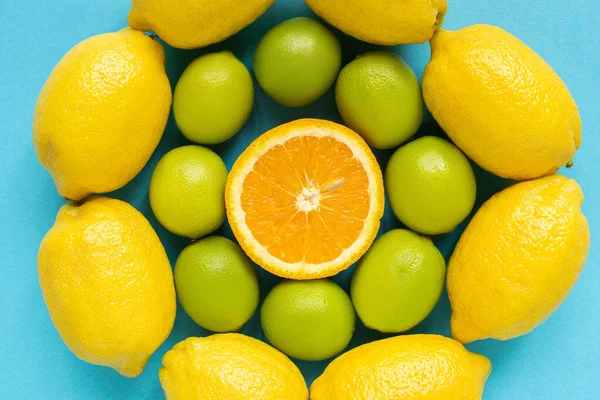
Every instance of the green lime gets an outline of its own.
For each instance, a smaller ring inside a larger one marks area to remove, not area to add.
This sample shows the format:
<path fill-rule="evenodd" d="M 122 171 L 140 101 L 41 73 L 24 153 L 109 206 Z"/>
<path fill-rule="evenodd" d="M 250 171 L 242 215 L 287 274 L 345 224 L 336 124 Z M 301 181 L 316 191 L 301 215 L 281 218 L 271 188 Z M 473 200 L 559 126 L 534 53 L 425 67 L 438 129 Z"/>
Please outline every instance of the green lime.
<path fill-rule="evenodd" d="M 298 17 L 286 21 L 274 27 L 263 37 L 259 43 L 254 56 L 254 70 L 258 81 L 265 92 L 279 103 L 289 107 L 300 107 L 312 103 L 323 95 L 333 85 L 341 66 L 341 47 L 339 42 L 332 32 L 320 23 L 313 19 L 304 17 Z"/>
<path fill-rule="evenodd" d="M 252 78 L 246 68 L 229 50 L 200 56 L 196 59 L 185 69 L 176 86 L 173 99 L 173 111 L 176 122 L 180 130 L 189 140 L 202 144 L 215 144 L 223 142 L 235 135 L 242 127 L 249 117 L 252 109 L 254 98 L 254 92 Z"/>
<path fill-rule="evenodd" d="M 388 232 L 377 239 L 359 263 L 353 276 L 351 284 L 351 295 L 354 306 L 359 317 L 367 327 L 383 332 L 394 333 L 406 331 L 421 322 L 434 308 L 442 292 L 446 270 L 444 258 L 431 240 L 408 230 L 397 229 Z"/>
<path fill-rule="evenodd" d="M 174 149 L 167 153 L 158 163 L 151 178 L 149 193 L 151 208 L 158 221 L 169 231 L 178 235 L 193 238 L 199 238 L 217 229 L 225 221 L 225 211 L 224 192 L 228 173 L 225 165 L 219 156 L 209 149 L 200 146 L 190 145 Z"/>
<path fill-rule="evenodd" d="M 355 326 L 355 315 L 351 300 L 344 290 L 328 279 L 310 281 L 283 281 L 274 287 L 264 301 L 261 312 L 261 324 L 266 337 L 272 345 L 291 357 L 303 360 L 321 360 L 329 358 L 341 352 L 351 340 Z"/>
<path fill-rule="evenodd" d="M 259 300 L 259 285 L 256 273 L 250 260 L 238 245 L 227 238 L 216 236 L 212 236 L 200 240 L 184 249 L 179 256 L 175 265 L 174 277 L 178 298 L 185 311 L 198 325 L 215 332 L 229 332 L 239 330 L 250 318 L 256 310 Z"/>
<path fill-rule="evenodd" d="M 434 235 L 452 232 L 469 214 L 474 206 L 476 195 L 476 180 L 471 166 L 468 160 L 459 149 L 449 142 L 438 137 L 426 136 L 409 143 L 397 150 L 390 159 L 385 176 L 385 182 L 390 204 L 397 218 L 410 228 L 423 234 Z"/>
<path fill-rule="evenodd" d="M 420 85 L 413 71 L 399 56 L 387 51 L 378 51 L 361 55 L 341 70 L 335 90 L 337 107 L 346 125 L 360 134 L 371 147 L 382 149 L 388 149 L 398 146 L 415 134 L 423 120 L 423 100 Z"/>

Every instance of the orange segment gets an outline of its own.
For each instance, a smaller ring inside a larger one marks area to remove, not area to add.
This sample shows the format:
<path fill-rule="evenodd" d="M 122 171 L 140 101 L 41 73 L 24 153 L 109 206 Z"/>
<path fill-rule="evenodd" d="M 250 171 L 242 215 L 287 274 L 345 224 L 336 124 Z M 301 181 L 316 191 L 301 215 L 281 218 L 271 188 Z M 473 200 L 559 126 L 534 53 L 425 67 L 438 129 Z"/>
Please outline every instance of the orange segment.
<path fill-rule="evenodd" d="M 383 185 L 381 171 L 371 151 L 359 135 L 345 127 L 325 120 L 303 119 L 282 125 L 264 134 L 248 147 L 235 163 L 229 175 L 226 192 L 226 201 L 229 220 L 236 237 L 248 255 L 266 270 L 283 277 L 299 279 L 312 279 L 333 275 L 349 266 L 364 254 L 376 235 L 383 212 Z"/>

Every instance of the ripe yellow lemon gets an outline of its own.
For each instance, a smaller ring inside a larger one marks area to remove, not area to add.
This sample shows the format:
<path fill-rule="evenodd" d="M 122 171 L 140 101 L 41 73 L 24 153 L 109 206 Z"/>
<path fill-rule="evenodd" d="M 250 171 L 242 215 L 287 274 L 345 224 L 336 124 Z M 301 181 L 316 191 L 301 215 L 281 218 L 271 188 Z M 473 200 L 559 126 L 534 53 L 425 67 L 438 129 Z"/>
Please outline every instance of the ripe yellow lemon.
<path fill-rule="evenodd" d="M 378 0 L 305 0 L 306 4 L 319 16 L 345 33 L 358 39 L 370 43 L 389 46 L 400 44 L 414 44 L 423 43 L 429 40 L 437 29 L 441 28 L 448 6 L 448 0 L 406 0 L 400 1 Z"/>
<path fill-rule="evenodd" d="M 518 39 L 500 28 L 487 25 L 476 25 L 454 32 L 443 30 L 436 33 L 431 42 L 432 54 L 423 77 L 423 93 L 425 101 L 433 116 L 456 145 L 481 167 L 501 177 L 519 180 L 526 180 L 552 174 L 571 160 L 581 143 L 582 127 L 577 106 L 563 81 L 542 58 Z"/>
<path fill-rule="evenodd" d="M 491 363 L 486 357 L 469 352 L 459 343 L 451 339 L 437 335 L 407 335 L 394 337 L 369 343 L 358 347 L 336 358 L 313 383 L 310 390 L 311 400 L 407 399 L 420 400 L 476 400 L 481 399 L 485 383 L 491 371 Z"/>
<path fill-rule="evenodd" d="M 282 353 L 259 340 L 239 334 L 218 334 L 203 338 L 191 337 L 175 345 L 163 358 L 163 365 L 159 372 L 160 381 L 168 400 L 190 400 L 194 399 L 211 400 L 308 400 L 308 391 L 305 382 L 298 368 Z"/>
<path fill-rule="evenodd" d="M 590 236 L 587 220 L 579 210 L 583 201 L 583 192 L 574 180 L 558 175 L 517 184 L 495 195 L 483 205 L 463 233 L 449 262 L 447 278 L 447 287 L 452 309 L 451 327 L 453 337 L 463 343 L 486 338 L 505 340 L 527 334 L 544 321 L 560 306 L 575 283 L 584 266 L 590 245 Z"/>
<path fill-rule="evenodd" d="M 165 57 L 162 45 L 141 33 L 128 28 L 114 33 L 102 34 L 85 40 L 77 45 L 66 54 L 51 73 L 41 92 L 36 105 L 33 124 L 33 141 L 38 158 L 51 175 L 61 196 L 73 200 L 79 200 L 91 193 L 106 193 L 120 188 L 134 178 L 147 162 L 161 139 L 169 114 L 172 96 L 169 81 L 165 72 Z"/>
<path fill-rule="evenodd" d="M 62 339 L 72 352 L 81 359 L 93 364 L 112 367 L 124 376 L 134 377 L 140 374 L 152 353 L 160 346 L 170 333 L 175 319 L 176 303 L 172 271 L 165 251 L 158 237 L 145 217 L 126 202 L 102 197 L 94 197 L 81 204 L 69 203 L 59 210 L 55 224 L 45 236 L 39 249 L 38 260 L 39 281 L 50 316 Z"/>
<path fill-rule="evenodd" d="M 382 173 L 373 154 L 363 139 L 355 132 L 341 125 L 329 121 L 314 119 L 300 119 L 277 127 L 259 137 L 242 153 L 231 169 L 225 191 L 225 197 L 228 220 L 237 239 L 244 251 L 261 267 L 279 276 L 294 279 L 314 279 L 331 276 L 347 268 L 364 254 L 376 236 L 384 209 L 384 194 Z"/>
<path fill-rule="evenodd" d="M 179 0 L 175 3 L 169 0 L 133 0 L 128 19 L 128 23 L 132 28 L 143 31 L 151 30 L 156 32 L 164 41 L 174 47 L 185 49 L 204 47 L 221 41 L 236 33 L 256 20 L 273 4 L 275 0 Z"/>

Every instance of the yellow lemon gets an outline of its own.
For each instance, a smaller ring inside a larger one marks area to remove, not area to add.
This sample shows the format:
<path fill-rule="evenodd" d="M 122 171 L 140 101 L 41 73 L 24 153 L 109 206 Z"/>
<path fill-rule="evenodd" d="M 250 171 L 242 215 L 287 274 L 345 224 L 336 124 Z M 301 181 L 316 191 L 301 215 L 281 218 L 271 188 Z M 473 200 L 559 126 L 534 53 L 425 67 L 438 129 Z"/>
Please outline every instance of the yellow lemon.
<path fill-rule="evenodd" d="M 305 0 L 306 4 L 319 16 L 343 32 L 360 40 L 371 43 L 388 46 L 400 44 L 414 44 L 423 43 L 429 40 L 437 29 L 441 28 L 448 6 L 448 0 L 405 0 L 401 1 L 379 0 Z"/>
<path fill-rule="evenodd" d="M 517 184 L 495 195 L 481 207 L 462 235 L 450 260 L 447 277 L 447 287 L 452 309 L 451 327 L 453 337 L 463 343 L 488 338 L 506 340 L 527 334 L 549 317 L 565 299 L 583 269 L 590 246 L 590 237 L 587 220 L 579 211 L 583 201 L 583 192 L 574 180 L 558 175 Z"/>
<path fill-rule="evenodd" d="M 423 92 L 425 101 L 433 116 L 448 135 L 469 157 L 483 168 L 501 177 L 519 180 L 526 180 L 552 174 L 571 160 L 581 143 L 582 127 L 577 106 L 563 81 L 542 58 L 518 39 L 500 28 L 487 25 L 476 25 L 454 32 L 443 30 L 436 33 L 431 42 L 432 54 L 423 77 Z"/>
<path fill-rule="evenodd" d="M 180 0 L 175 3 L 168 0 L 133 0 L 128 19 L 128 23 L 132 28 L 143 31 L 153 30 L 166 42 L 172 46 L 183 49 L 189 49 L 203 47 L 222 41 L 255 21 L 273 4 L 275 0 Z"/>
<path fill-rule="evenodd" d="M 171 102 L 171 89 L 165 70 L 165 58 L 162 45 L 141 33 L 128 28 L 114 33 L 102 34 L 85 40 L 77 45 L 66 54 L 51 73 L 42 90 L 36 105 L 33 124 L 33 140 L 38 158 L 51 175 L 61 196 L 73 200 L 79 200 L 91 193 L 106 193 L 122 187 L 137 175 L 147 162 L 161 139 L 169 114 Z"/>
<path fill-rule="evenodd" d="M 491 371 L 491 363 L 486 357 L 469 352 L 459 343 L 443 336 L 420 334 L 394 337 L 369 343 L 358 347 L 336 358 L 313 383 L 310 390 L 311 400 L 342 400 L 389 399 L 434 400 L 476 400 L 481 399 L 485 383 Z"/>
<path fill-rule="evenodd" d="M 102 197 L 93 197 L 82 204 L 68 203 L 59 210 L 55 224 L 45 236 L 39 249 L 38 260 L 39 281 L 50 316 L 63 341 L 77 357 L 93 364 L 112 367 L 124 376 L 134 377 L 140 374 L 152 353 L 160 346 L 170 333 L 175 319 L 176 304 L 172 271 L 165 251 L 158 237 L 145 217 L 126 202 Z"/>
<path fill-rule="evenodd" d="M 191 337 L 175 345 L 163 358 L 163 365 L 159 372 L 159 377 L 167 400 L 223 400 L 308 400 L 308 391 L 305 382 L 298 368 L 284 355 L 270 346 L 256 339 L 236 333 L 218 334 L 204 338 Z"/>

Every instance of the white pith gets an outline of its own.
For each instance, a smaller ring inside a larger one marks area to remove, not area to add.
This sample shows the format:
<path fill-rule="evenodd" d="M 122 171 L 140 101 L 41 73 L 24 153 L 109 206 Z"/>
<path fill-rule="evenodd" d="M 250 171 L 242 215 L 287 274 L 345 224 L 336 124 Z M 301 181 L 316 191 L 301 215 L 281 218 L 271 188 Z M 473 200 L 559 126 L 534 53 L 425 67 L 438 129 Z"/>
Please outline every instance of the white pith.
<path fill-rule="evenodd" d="M 308 213 L 319 208 L 321 196 L 321 191 L 313 186 L 311 186 L 303 188 L 301 192 L 296 197 L 296 206 L 298 211 Z"/>

